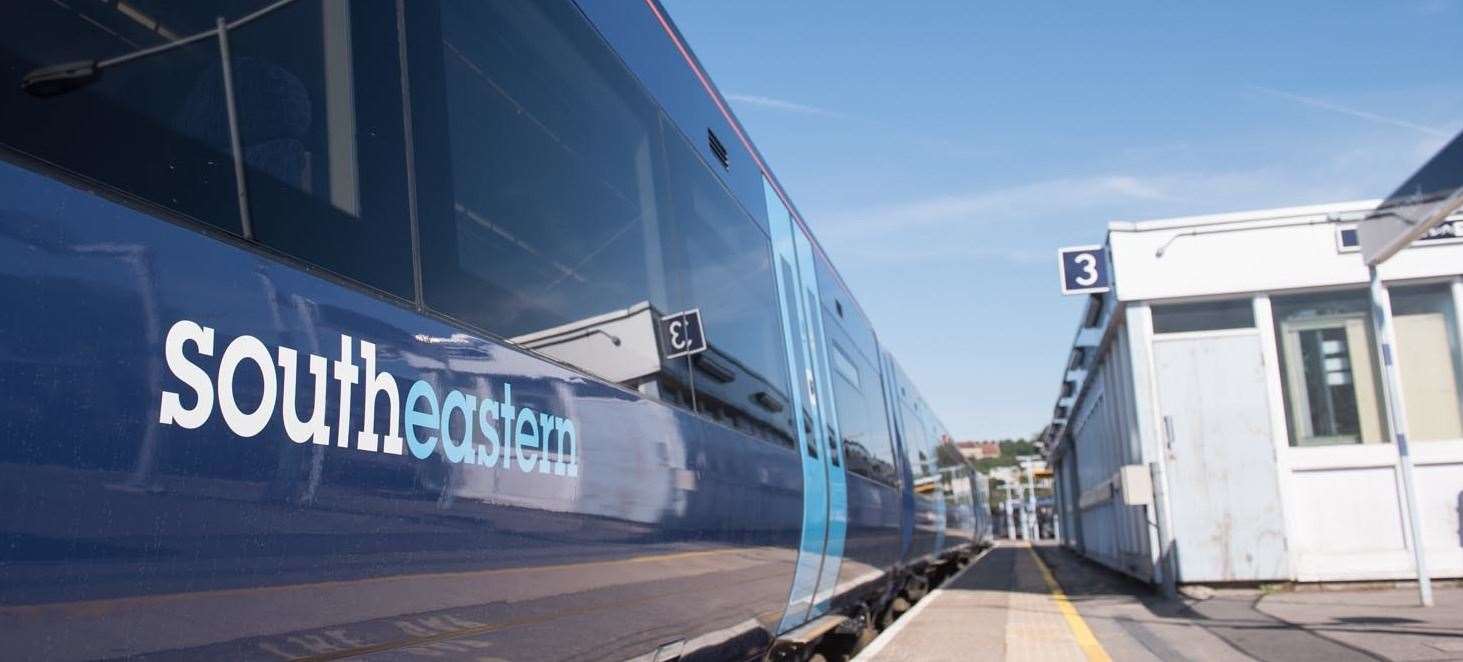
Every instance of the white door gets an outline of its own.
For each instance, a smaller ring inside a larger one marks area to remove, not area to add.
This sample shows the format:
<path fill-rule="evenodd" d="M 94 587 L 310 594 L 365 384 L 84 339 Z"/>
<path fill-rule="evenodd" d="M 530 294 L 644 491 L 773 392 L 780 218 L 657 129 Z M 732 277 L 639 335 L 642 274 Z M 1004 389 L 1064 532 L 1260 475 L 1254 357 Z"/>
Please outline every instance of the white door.
<path fill-rule="evenodd" d="M 1164 426 L 1168 479 L 1179 580 L 1183 582 L 1246 581 L 1286 579 L 1289 575 L 1264 366 L 1258 332 L 1229 332 L 1166 338 L 1160 335 L 1154 338 L 1159 404 Z"/>

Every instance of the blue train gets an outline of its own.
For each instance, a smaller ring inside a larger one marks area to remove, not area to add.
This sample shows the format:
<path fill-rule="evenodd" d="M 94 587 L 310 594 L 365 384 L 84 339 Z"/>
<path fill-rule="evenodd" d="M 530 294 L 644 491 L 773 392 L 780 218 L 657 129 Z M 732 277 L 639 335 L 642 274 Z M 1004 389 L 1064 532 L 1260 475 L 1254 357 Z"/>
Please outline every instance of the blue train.
<path fill-rule="evenodd" d="M 897 364 L 656 0 L 433 2 L 318 0 L 25 0 L 0 9 L 0 389 L 0 632 L 6 659 L 723 659 L 804 658 L 847 650 L 990 536 L 985 486 Z"/>

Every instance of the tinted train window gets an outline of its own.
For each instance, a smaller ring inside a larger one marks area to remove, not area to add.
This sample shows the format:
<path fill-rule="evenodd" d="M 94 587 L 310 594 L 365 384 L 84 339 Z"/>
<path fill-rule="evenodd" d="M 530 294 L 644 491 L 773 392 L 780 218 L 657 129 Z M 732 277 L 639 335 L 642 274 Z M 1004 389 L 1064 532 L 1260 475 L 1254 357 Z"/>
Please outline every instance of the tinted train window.
<path fill-rule="evenodd" d="M 714 164 L 717 177 L 723 180 L 759 225 L 765 229 L 768 223 L 762 175 L 751 156 L 674 43 L 666 35 L 665 30 L 647 3 L 621 0 L 575 0 L 577 4 L 616 50 L 616 54 L 626 62 L 661 105 L 682 133 L 694 138 L 694 147 L 706 163 Z M 706 135 L 709 128 L 727 151 L 728 167 L 723 168 Z"/>
<path fill-rule="evenodd" d="M 830 343 L 831 362 L 835 372 L 855 388 L 860 388 L 863 380 L 859 367 L 855 365 L 855 361 L 838 343 Z"/>
<path fill-rule="evenodd" d="M 873 365 L 856 353 L 843 349 L 848 341 L 842 331 L 835 331 L 825 322 L 825 328 L 829 334 L 829 353 L 833 367 L 833 389 L 840 432 L 843 438 L 847 470 L 866 477 L 890 484 L 897 484 L 898 476 L 879 377 Z"/>
<path fill-rule="evenodd" d="M 770 240 L 737 203 L 720 181 L 707 169 L 682 137 L 674 134 L 667 140 L 675 223 L 666 227 L 665 262 L 673 309 L 700 307 L 708 345 L 731 356 L 756 377 L 770 382 L 780 393 L 788 393 L 784 343 L 781 333 Z"/>
<path fill-rule="evenodd" d="M 8 145 L 182 214 L 238 234 L 246 234 L 237 194 L 224 73 L 231 75 L 252 238 L 326 268 L 402 296 L 412 295 L 402 116 L 397 68 L 394 8 L 384 4 L 298 0 L 228 31 L 231 59 L 226 70 L 216 36 L 108 66 L 107 60 L 214 28 L 216 16 L 235 21 L 270 2 L 84 3 L 27 2 L 10 10 L 0 32 L 0 69 L 11 82 L 0 93 L 0 131 Z M 23 92 L 18 81 L 39 67 L 97 58 L 104 62 L 96 77 L 73 88 L 35 86 Z"/>
<path fill-rule="evenodd" d="M 664 305 L 657 278 L 662 151 L 657 112 L 569 3 L 412 3 L 411 4 L 413 104 L 416 112 L 424 287 L 427 305 L 508 338 L 531 334 L 644 302 Z"/>
<path fill-rule="evenodd" d="M 815 251 L 814 263 L 821 301 L 827 313 L 824 318 L 842 326 L 848 333 L 852 342 L 850 349 L 861 353 L 870 361 L 875 361 L 879 355 L 876 339 L 871 325 L 842 283 L 831 264 L 820 251 Z"/>
<path fill-rule="evenodd" d="M 898 392 L 892 396 L 898 399 L 904 452 L 914 478 L 916 492 L 920 494 L 922 486 L 927 488 L 931 481 L 935 466 L 933 454 L 934 444 L 931 428 L 927 425 L 928 409 L 900 368 L 891 362 L 891 375 Z"/>
<path fill-rule="evenodd" d="M 928 479 L 934 471 L 929 451 L 931 445 L 928 430 L 923 421 L 923 414 L 917 404 L 906 402 L 902 409 L 902 418 L 907 457 L 915 480 Z"/>
<path fill-rule="evenodd" d="M 218 80 L 220 56 L 217 42 L 210 39 L 105 69 L 89 83 L 69 89 L 22 88 L 21 79 L 38 69 L 83 60 L 104 60 L 165 43 L 179 36 L 213 28 L 218 8 L 214 3 L 176 3 L 165 10 L 144 14 L 154 24 L 150 27 L 112 4 L 98 2 L 62 3 L 45 0 L 8 2 L 0 30 L 0 139 L 8 146 L 207 223 L 236 232 L 240 230 L 233 163 L 227 143 L 215 144 L 207 139 L 206 126 L 227 125 L 224 105 L 206 107 L 196 99 L 203 79 Z M 138 3 L 146 10 L 156 3 Z M 268 4 L 260 0 L 249 9 Z"/>
<path fill-rule="evenodd" d="M 250 216 L 255 240 L 405 298 L 413 298 L 408 197 L 395 10 L 389 3 L 340 0 L 298 0 L 229 34 Z M 212 118 L 222 98 L 221 77 L 204 75 L 186 112 Z M 199 122 L 206 142 L 227 146 L 226 124 Z"/>
<path fill-rule="evenodd" d="M 786 412 L 787 382 L 771 264 L 770 242 L 589 25 L 570 3 L 413 3 L 407 6 L 425 301 L 430 307 L 587 371 L 679 403 L 694 401 L 708 416 L 758 435 Z M 652 337 L 648 345 L 628 336 L 651 328 L 617 323 L 646 309 L 661 314 L 699 307 L 710 349 L 704 357 L 661 364 Z M 683 379 L 688 363 L 697 373 L 695 380 Z"/>

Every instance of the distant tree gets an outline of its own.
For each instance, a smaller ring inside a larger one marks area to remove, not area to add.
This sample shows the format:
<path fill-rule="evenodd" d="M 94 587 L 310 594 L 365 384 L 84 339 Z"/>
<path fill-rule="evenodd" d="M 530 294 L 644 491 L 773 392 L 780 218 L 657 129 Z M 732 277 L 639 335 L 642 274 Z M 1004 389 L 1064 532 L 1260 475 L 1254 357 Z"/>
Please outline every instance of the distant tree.
<path fill-rule="evenodd" d="M 965 462 L 964 456 L 959 451 L 953 444 L 940 444 L 936 449 L 936 453 L 940 466 L 957 466 Z"/>
<path fill-rule="evenodd" d="M 996 467 L 1011 465 L 1015 463 L 1013 458 L 997 457 L 992 458 L 982 458 L 977 460 L 975 464 L 982 471 L 987 472 Z"/>
<path fill-rule="evenodd" d="M 1000 456 L 992 458 L 982 458 L 976 461 L 975 465 L 980 471 L 987 472 L 998 467 L 1016 466 L 1018 462 L 1016 458 L 1022 455 L 1035 455 L 1040 453 L 1039 447 L 1033 439 L 1014 439 L 1009 438 L 999 440 Z"/>
<path fill-rule="evenodd" d="M 1009 457 L 1014 459 L 1016 456 L 1036 454 L 1038 451 L 1036 444 L 1032 441 L 1026 440 L 1010 440 L 1003 441 L 1000 447 L 1002 457 Z"/>

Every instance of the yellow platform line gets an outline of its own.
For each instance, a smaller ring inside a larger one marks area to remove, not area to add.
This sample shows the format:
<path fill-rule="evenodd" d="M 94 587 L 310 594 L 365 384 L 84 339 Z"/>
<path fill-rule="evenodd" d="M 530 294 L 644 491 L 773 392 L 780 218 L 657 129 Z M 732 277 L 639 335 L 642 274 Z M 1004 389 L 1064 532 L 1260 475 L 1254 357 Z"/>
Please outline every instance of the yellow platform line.
<path fill-rule="evenodd" d="M 1027 546 L 1039 569 L 1055 603 L 1065 619 L 1079 647 L 1090 662 L 1111 662 L 1111 658 L 1102 647 L 1083 618 L 1079 614 L 1048 568 L 1035 551 L 1034 547 Z"/>

